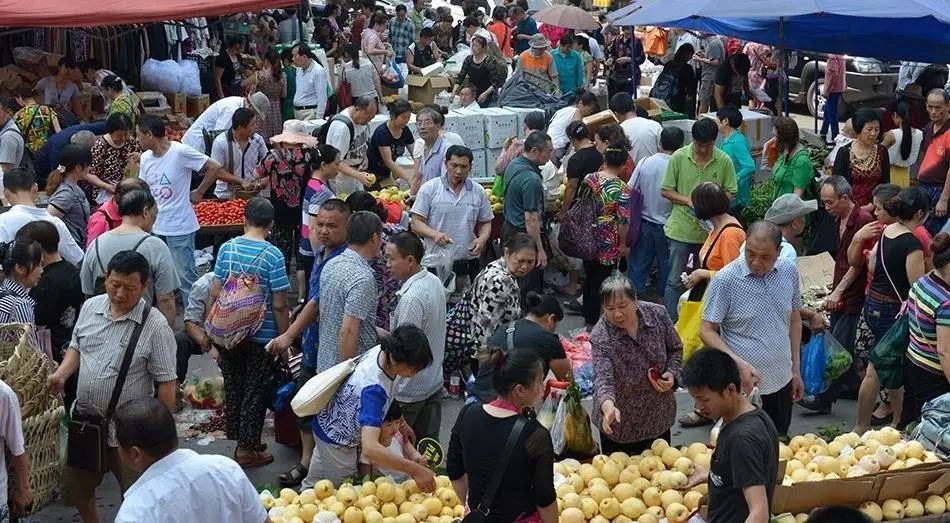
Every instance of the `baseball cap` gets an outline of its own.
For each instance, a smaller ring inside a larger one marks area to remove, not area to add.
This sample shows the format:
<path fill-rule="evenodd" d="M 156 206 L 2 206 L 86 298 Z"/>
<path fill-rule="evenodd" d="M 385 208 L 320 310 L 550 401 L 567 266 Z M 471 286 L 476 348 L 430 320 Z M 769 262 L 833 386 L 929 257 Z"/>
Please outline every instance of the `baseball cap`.
<path fill-rule="evenodd" d="M 778 197 L 772 204 L 765 214 L 764 220 L 780 226 L 785 225 L 790 223 L 797 218 L 808 215 L 818 209 L 818 204 L 817 200 L 803 200 L 794 194 L 790 193 Z"/>

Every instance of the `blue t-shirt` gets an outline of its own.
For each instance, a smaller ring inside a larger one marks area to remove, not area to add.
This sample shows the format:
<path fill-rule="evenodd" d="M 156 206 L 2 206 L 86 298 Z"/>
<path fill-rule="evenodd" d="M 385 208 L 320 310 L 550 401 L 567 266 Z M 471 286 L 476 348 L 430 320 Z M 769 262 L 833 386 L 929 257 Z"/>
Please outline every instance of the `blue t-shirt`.
<path fill-rule="evenodd" d="M 395 384 L 399 378 L 395 376 L 388 376 L 383 370 L 379 362 L 381 353 L 380 347 L 376 346 L 365 353 L 353 373 L 340 387 L 325 409 L 315 416 L 312 423 L 313 431 L 316 437 L 325 442 L 351 448 L 359 446 L 362 427 L 381 427 L 394 396 Z"/>
<path fill-rule="evenodd" d="M 320 282 L 320 277 L 327 262 L 346 250 L 349 244 L 344 244 L 326 254 L 325 249 L 322 245 L 316 253 L 314 265 L 311 272 L 308 299 L 319 304 Z M 319 340 L 319 320 L 311 323 L 304 332 L 302 347 L 302 353 L 303 355 L 302 364 L 307 367 L 315 369 L 317 364 L 316 353 Z"/>
<path fill-rule="evenodd" d="M 264 322 L 259 330 L 249 340 L 258 343 L 267 343 L 277 336 L 276 324 L 273 312 L 273 293 L 288 290 L 290 286 L 286 271 L 284 255 L 278 248 L 268 242 L 248 239 L 242 236 L 225 242 L 220 248 L 214 270 L 215 277 L 224 284 L 230 274 L 239 275 L 243 273 L 257 275 L 261 289 L 266 299 L 267 309 Z"/>
<path fill-rule="evenodd" d="M 524 35 L 531 36 L 538 33 L 538 27 L 536 22 L 532 17 L 528 16 L 516 25 L 517 31 L 516 35 Z M 529 49 L 529 40 L 516 38 L 514 41 L 514 48 L 515 54 L 518 54 Z"/>
<path fill-rule="evenodd" d="M 40 187 L 45 186 L 45 180 L 48 175 L 59 163 L 60 153 L 65 146 L 70 143 L 71 138 L 77 133 L 81 131 L 87 130 L 98 136 L 106 133 L 106 126 L 105 122 L 98 122 L 96 123 L 70 126 L 51 136 L 47 141 L 36 153 L 34 159 L 34 170 L 37 174 L 37 182 Z"/>

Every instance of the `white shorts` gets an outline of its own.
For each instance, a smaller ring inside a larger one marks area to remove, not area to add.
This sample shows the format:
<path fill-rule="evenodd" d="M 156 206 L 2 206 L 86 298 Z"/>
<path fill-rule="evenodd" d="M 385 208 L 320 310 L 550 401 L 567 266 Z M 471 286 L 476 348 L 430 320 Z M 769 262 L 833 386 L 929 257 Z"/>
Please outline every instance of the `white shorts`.
<path fill-rule="evenodd" d="M 307 475 L 301 484 L 303 489 L 311 488 L 318 480 L 327 479 L 331 481 L 338 486 L 343 478 L 354 477 L 358 474 L 358 448 L 342 447 L 325 442 L 318 437 L 314 436 L 315 444 Z"/>

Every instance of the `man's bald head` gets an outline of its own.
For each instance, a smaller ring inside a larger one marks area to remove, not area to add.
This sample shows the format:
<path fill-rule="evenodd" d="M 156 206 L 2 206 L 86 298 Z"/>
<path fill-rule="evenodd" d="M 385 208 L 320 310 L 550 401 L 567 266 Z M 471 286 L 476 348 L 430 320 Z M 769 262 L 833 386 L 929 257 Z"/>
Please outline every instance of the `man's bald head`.
<path fill-rule="evenodd" d="M 781 247 L 783 237 L 782 236 L 781 229 L 776 225 L 770 222 L 760 220 L 752 224 L 747 231 L 747 239 L 754 238 L 771 242 L 777 249 Z"/>
<path fill-rule="evenodd" d="M 752 224 L 747 230 L 746 245 L 746 263 L 752 273 L 757 276 L 765 276 L 773 269 L 780 253 L 783 238 L 780 228 L 775 224 L 764 221 L 759 221 Z"/>
<path fill-rule="evenodd" d="M 91 148 L 95 142 L 97 138 L 95 134 L 91 131 L 87 130 L 82 130 L 77 132 L 70 137 L 70 143 L 81 146 L 87 148 Z"/>

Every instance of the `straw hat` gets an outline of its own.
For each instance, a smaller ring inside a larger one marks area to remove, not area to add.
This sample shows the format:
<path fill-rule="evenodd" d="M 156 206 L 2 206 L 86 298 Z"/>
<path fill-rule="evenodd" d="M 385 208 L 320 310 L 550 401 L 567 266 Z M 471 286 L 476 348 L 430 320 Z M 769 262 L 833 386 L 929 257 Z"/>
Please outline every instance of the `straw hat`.
<path fill-rule="evenodd" d="M 529 41 L 529 47 L 536 49 L 546 49 L 550 47 L 549 43 L 545 36 L 539 33 L 538 34 L 532 35 Z"/>
<path fill-rule="evenodd" d="M 307 147 L 316 147 L 319 141 L 313 136 L 307 133 L 302 122 L 297 120 L 289 120 L 285 124 L 281 133 L 271 137 L 271 143 L 278 145 L 282 144 L 289 145 L 301 145 Z"/>
<path fill-rule="evenodd" d="M 270 106 L 270 102 L 267 96 L 261 92 L 255 92 L 248 97 L 248 100 L 250 107 L 255 113 L 259 119 L 266 120 L 268 110 Z"/>

